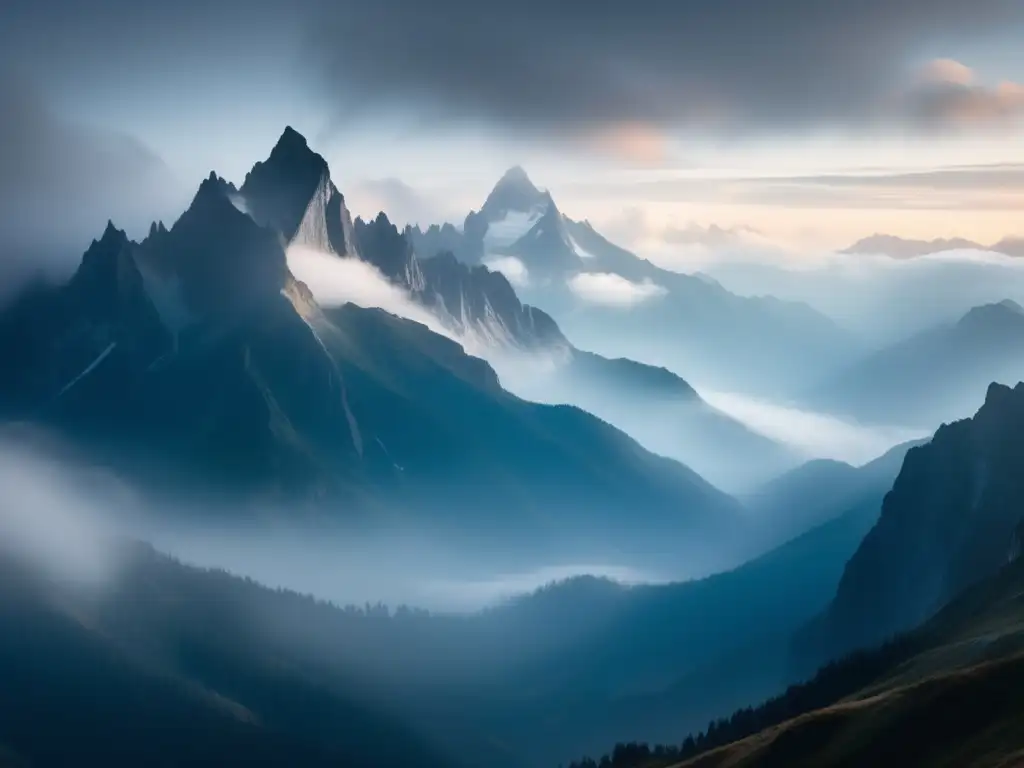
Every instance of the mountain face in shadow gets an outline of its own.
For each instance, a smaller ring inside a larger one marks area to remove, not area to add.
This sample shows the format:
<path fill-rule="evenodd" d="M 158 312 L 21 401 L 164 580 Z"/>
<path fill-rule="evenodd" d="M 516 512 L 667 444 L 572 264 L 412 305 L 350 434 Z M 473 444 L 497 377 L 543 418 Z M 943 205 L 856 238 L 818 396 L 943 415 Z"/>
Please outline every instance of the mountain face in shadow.
<path fill-rule="evenodd" d="M 922 622 L 962 590 L 996 572 L 1010 559 L 1024 514 L 1021 510 L 1024 486 L 1019 469 L 1024 450 L 1024 384 L 1013 389 L 993 383 L 982 407 L 973 418 L 942 426 L 928 444 L 910 449 L 895 484 L 883 503 L 881 517 L 847 565 L 835 598 L 826 613 L 804 633 L 797 644 L 796 656 L 816 660 L 832 657 L 849 649 L 871 645 Z"/>
<path fill-rule="evenodd" d="M 424 258 L 445 250 L 468 264 L 489 263 L 500 267 L 502 260 L 516 259 L 523 269 L 519 293 L 554 316 L 568 336 L 578 345 L 614 357 L 627 357 L 673 368 L 706 386 L 737 392 L 751 386 L 750 370 L 755 368 L 759 395 L 791 394 L 803 383 L 821 378 L 856 351 L 856 342 L 831 321 L 807 306 L 768 298 L 740 298 L 707 277 L 669 272 L 604 239 L 588 222 L 575 222 L 561 213 L 550 193 L 537 189 L 522 170 L 515 167 L 500 180 L 479 211 L 468 214 L 461 231 L 450 225 L 406 229 L 417 253 Z M 614 283 L 616 297 L 594 297 L 578 289 L 581 277 Z M 673 328 L 671 346 L 649 330 L 653 328 Z"/>
<path fill-rule="evenodd" d="M 112 227 L 90 249 L 69 285 L 32 290 L 0 318 L 0 353 L 22 363 L 0 371 L 0 402 L 6 417 L 41 422 L 94 449 L 97 455 L 166 490 L 184 483 L 211 491 L 319 505 L 330 503 L 346 519 L 372 518 L 370 508 L 386 508 L 409 523 L 476 540 L 502 534 L 523 542 L 541 530 L 547 534 L 535 557 L 571 538 L 583 552 L 640 545 L 637 533 L 666 558 L 679 556 L 677 537 L 700 531 L 720 541 L 738 534 L 740 506 L 683 465 L 651 454 L 613 427 L 573 407 L 535 405 L 504 392 L 493 370 L 451 341 L 416 323 L 351 305 L 325 311 L 289 272 L 284 250 L 287 229 L 340 248 L 321 204 L 326 199 L 346 232 L 344 207 L 315 159 L 301 140 L 287 131 L 267 161 L 255 167 L 240 191 L 213 174 L 201 185 L 190 207 L 169 230 L 157 224 L 142 243 L 133 243 Z M 350 251 L 383 254 L 404 239 L 381 216 L 374 231 L 354 226 L 343 244 Z M 519 304 L 513 293 L 503 295 L 533 332 L 552 334 L 557 330 Z M 306 185 L 286 184 L 280 196 L 269 194 L 270 183 L 294 163 Z M 506 284 L 481 274 L 475 277 L 497 296 Z M 315 183 L 312 196 L 302 210 L 297 191 Z M 479 513 L 479 488 L 491 495 L 486 514 Z M 288 229 L 261 227 L 254 215 Z M 623 510 L 640 510 L 649 527 Z"/>
<path fill-rule="evenodd" d="M 813 407 L 846 415 L 868 423 L 897 424 L 933 429 L 941 423 L 963 417 L 978 408 L 971 395 L 983 392 L 991 381 L 1014 383 L 1024 376 L 1024 311 L 1012 300 L 974 308 L 954 324 L 933 329 L 875 353 L 808 393 L 804 400 Z"/>
<path fill-rule="evenodd" d="M 433 615 L 409 609 L 341 608 L 224 573 L 185 566 L 142 546 L 110 549 L 110 575 L 93 592 L 28 575 L 0 549 L 0 669 L 7 684 L 0 693 L 0 742 L 28 760 L 76 748 L 85 756 L 143 759 L 158 747 L 179 758 L 210 765 L 228 749 L 245 756 L 266 748 L 271 764 L 281 764 L 280 751 L 289 749 L 315 766 L 330 757 L 346 764 L 387 766 L 420 755 L 412 764 L 523 767 L 550 765 L 605 744 L 609 733 L 656 739 L 776 690 L 786 683 L 782 638 L 821 609 L 835 589 L 843 563 L 878 514 L 876 509 L 857 509 L 733 571 L 690 583 L 630 587 L 588 577 L 570 580 L 473 615 Z M 82 734 L 81 744 L 47 744 L 44 728 L 22 728 L 43 710 L 60 733 Z M 175 746 L 152 732 L 159 722 L 196 728 L 203 737 Z M 139 736 L 112 740 L 111 721 Z M 42 709 L 17 707 L 38 694 Z"/>

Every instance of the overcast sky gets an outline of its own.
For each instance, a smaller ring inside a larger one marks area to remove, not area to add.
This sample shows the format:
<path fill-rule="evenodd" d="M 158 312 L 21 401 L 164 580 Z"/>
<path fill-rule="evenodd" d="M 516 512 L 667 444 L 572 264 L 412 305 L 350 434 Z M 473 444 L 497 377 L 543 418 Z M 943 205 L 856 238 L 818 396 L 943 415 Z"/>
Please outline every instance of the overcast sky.
<path fill-rule="evenodd" d="M 84 231 L 100 231 L 108 216 L 138 235 L 151 217 L 172 218 L 209 169 L 239 182 L 253 162 L 265 156 L 286 123 L 297 127 L 326 158 L 357 214 L 387 208 L 398 221 L 457 219 L 479 204 L 505 167 L 520 162 L 574 217 L 586 218 L 638 243 L 668 242 L 689 224 L 752 227 L 769 238 L 828 248 L 877 231 L 920 237 L 961 235 L 989 241 L 1024 232 L 1024 46 L 1024 4 L 1016 0 L 519 0 L 502 4 L 480 0 L 178 0 L 6 0 L 0 9 L 0 225 L 27 249 L 40 243 L 82 252 Z"/>

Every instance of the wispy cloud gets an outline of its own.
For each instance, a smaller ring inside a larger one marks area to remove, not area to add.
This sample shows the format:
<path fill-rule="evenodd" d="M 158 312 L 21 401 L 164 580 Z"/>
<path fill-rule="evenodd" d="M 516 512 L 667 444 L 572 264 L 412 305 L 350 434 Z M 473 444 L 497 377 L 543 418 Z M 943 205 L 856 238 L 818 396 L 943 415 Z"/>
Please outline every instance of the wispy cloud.
<path fill-rule="evenodd" d="M 752 430 L 801 452 L 807 458 L 825 458 L 843 461 L 856 465 L 865 463 L 879 456 L 895 445 L 928 436 L 926 432 L 897 426 L 887 427 L 867 427 L 826 414 L 802 410 L 736 394 L 701 390 L 701 396 L 712 405 L 742 422 Z"/>

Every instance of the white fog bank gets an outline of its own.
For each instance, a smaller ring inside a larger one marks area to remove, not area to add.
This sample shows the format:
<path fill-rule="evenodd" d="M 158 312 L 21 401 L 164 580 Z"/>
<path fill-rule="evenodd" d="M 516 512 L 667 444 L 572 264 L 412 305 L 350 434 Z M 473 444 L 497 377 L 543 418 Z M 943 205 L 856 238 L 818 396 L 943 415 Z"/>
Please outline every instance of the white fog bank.
<path fill-rule="evenodd" d="M 930 432 L 898 426 L 865 426 L 827 414 L 803 410 L 762 400 L 739 394 L 700 390 L 700 394 L 708 403 L 743 423 L 751 430 L 790 447 L 804 455 L 808 459 L 831 459 L 858 465 L 871 461 L 897 445 L 929 436 Z"/>

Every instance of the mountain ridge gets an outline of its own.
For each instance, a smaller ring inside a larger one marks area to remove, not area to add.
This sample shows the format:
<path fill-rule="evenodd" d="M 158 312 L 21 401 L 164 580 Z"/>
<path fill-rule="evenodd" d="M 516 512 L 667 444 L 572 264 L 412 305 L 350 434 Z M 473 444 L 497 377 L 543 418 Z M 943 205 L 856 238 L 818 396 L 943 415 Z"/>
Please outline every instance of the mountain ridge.
<path fill-rule="evenodd" d="M 948 239 L 940 238 L 931 241 L 902 238 L 898 236 L 877 233 L 863 238 L 840 252 L 847 255 L 868 254 L 878 254 L 897 259 L 910 259 L 955 250 L 967 250 L 997 253 L 1012 257 L 1024 257 L 1024 238 L 1008 236 L 993 244 L 984 244 L 968 239 L 956 237 Z"/>

